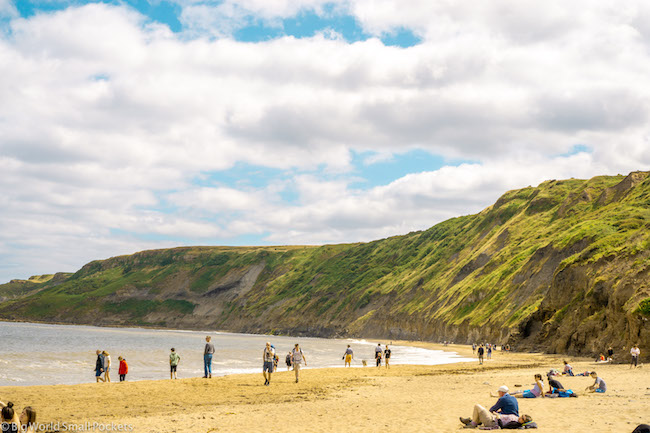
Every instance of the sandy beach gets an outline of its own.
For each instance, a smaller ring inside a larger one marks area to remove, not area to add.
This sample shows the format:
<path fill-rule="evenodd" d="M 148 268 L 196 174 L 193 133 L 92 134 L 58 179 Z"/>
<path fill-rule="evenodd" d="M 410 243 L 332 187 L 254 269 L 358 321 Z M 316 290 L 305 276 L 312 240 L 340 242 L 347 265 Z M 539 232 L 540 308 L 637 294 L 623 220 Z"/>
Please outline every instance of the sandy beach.
<path fill-rule="evenodd" d="M 38 412 L 38 421 L 63 430 L 66 424 L 69 429 L 99 431 L 172 432 L 294 431 L 307 432 L 371 431 L 415 431 L 448 432 L 462 430 L 458 416 L 470 416 L 475 402 L 489 407 L 497 400 L 489 394 L 504 384 L 514 390 L 531 388 L 534 373 L 545 373 L 551 368 L 561 368 L 563 358 L 556 355 L 505 353 L 498 351 L 482 366 L 477 362 L 435 366 L 404 366 L 302 370 L 300 383 L 295 384 L 293 373 L 280 366 L 269 387 L 264 386 L 260 367 L 260 374 L 236 375 L 210 379 L 199 378 L 102 384 L 65 385 L 0 388 L 0 401 L 13 401 L 17 409 L 31 404 Z M 577 372 L 595 369 L 609 386 L 605 395 L 586 394 L 583 389 L 594 382 L 590 377 L 559 377 L 563 385 L 579 393 L 579 398 L 519 399 L 520 413 L 530 414 L 539 426 L 539 432 L 631 432 L 637 424 L 650 422 L 650 370 L 646 368 L 631 369 L 626 364 L 600 365 L 585 359 L 567 358 Z M 443 346 L 432 344 L 399 342 L 427 348 L 450 350 L 466 356 L 473 356 L 469 346 Z"/>

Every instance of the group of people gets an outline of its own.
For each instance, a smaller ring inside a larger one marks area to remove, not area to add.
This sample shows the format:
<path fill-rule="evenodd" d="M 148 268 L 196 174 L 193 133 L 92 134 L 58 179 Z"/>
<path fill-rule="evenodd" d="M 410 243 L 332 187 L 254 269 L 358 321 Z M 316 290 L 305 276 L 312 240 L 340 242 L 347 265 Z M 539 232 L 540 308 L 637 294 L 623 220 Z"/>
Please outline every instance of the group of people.
<path fill-rule="evenodd" d="M 493 350 L 496 350 L 496 346 L 492 344 L 488 343 L 484 343 L 477 346 L 477 344 L 473 342 L 472 347 L 473 353 L 477 353 L 479 362 L 479 364 L 483 364 L 486 354 L 488 360 L 491 359 Z"/>
<path fill-rule="evenodd" d="M 20 414 L 19 416 L 13 407 L 14 406 L 12 402 L 7 402 L 6 404 L 0 401 L 1 414 L 0 412 L 2 433 L 34 433 L 36 429 L 36 411 L 30 406 L 26 406 Z"/>
<path fill-rule="evenodd" d="M 97 350 L 96 352 L 97 356 L 95 370 L 96 382 L 111 382 L 110 374 L 111 370 L 111 356 L 107 351 Z M 118 359 L 119 363 L 118 369 L 119 381 L 122 382 L 126 380 L 126 376 L 128 373 L 128 365 L 125 358 L 119 355 Z"/>

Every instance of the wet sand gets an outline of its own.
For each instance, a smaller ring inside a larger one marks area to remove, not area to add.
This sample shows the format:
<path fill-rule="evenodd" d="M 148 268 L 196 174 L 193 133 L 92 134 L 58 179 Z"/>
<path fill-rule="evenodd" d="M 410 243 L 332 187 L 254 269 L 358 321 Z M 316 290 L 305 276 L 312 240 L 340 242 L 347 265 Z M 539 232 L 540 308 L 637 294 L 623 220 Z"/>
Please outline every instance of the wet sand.
<path fill-rule="evenodd" d="M 534 373 L 546 373 L 549 368 L 562 368 L 562 357 L 551 355 L 508 353 L 497 352 L 482 366 L 478 362 L 433 366 L 403 366 L 303 370 L 298 385 L 293 374 L 281 366 L 273 376 L 271 386 L 264 386 L 260 367 L 260 374 L 236 375 L 210 379 L 200 378 L 117 383 L 20 387 L 0 387 L 0 401 L 14 401 L 17 410 L 29 404 L 38 410 L 38 422 L 49 423 L 63 431 L 64 423 L 91 431 L 181 432 L 285 432 L 414 431 L 447 432 L 463 430 L 457 417 L 470 416 L 475 402 L 489 407 L 497 400 L 489 395 L 504 383 L 513 390 L 531 388 Z M 650 423 L 650 372 L 648 368 L 629 369 L 628 365 L 597 365 L 591 361 L 567 358 L 577 372 L 596 369 L 609 386 L 606 394 L 585 394 L 583 389 L 594 382 L 590 377 L 559 377 L 560 383 L 578 392 L 579 398 L 519 399 L 520 413 L 530 414 L 540 427 L 539 432 L 630 432 L 640 423 Z M 422 347 L 455 351 L 462 355 L 472 356 L 471 347 L 410 343 Z"/>

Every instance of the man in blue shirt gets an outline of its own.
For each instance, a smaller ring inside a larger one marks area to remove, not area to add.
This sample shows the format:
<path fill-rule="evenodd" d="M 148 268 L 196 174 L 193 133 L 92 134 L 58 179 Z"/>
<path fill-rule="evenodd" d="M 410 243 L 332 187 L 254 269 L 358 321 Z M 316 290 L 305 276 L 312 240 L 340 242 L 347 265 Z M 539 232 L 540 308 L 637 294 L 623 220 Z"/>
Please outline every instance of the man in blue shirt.
<path fill-rule="evenodd" d="M 481 424 L 486 427 L 494 427 L 507 424 L 513 421 L 522 422 L 519 416 L 517 399 L 509 394 L 509 390 L 507 386 L 503 385 L 498 390 L 499 398 L 495 404 L 488 410 L 477 403 L 474 407 L 472 418 L 460 418 L 461 422 L 466 425 L 476 427 Z"/>

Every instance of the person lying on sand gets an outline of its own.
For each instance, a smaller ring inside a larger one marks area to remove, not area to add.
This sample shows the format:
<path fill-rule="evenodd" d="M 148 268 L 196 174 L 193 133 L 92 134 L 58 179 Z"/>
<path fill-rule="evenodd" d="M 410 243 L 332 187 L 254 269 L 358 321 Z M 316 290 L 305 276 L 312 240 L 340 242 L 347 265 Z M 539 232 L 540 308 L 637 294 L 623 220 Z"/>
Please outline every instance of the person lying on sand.
<path fill-rule="evenodd" d="M 503 385 L 498 390 L 499 400 L 488 410 L 478 404 L 474 406 L 472 418 L 460 418 L 460 422 L 469 427 L 477 427 L 481 425 L 485 427 L 514 428 L 512 427 L 504 427 L 516 422 L 520 426 L 533 420 L 529 415 L 519 416 L 517 400 L 509 394 L 509 390 L 507 386 Z"/>
<path fill-rule="evenodd" d="M 573 391 L 569 389 L 565 389 L 560 382 L 548 374 L 547 377 L 549 384 L 549 390 L 545 396 L 558 397 L 578 397 Z"/>
<path fill-rule="evenodd" d="M 605 393 L 607 389 L 605 381 L 602 378 L 598 377 L 597 373 L 593 370 L 590 375 L 595 380 L 594 384 L 586 388 L 587 391 L 592 392 L 601 393 Z"/>

